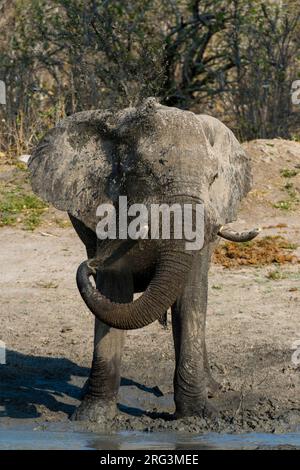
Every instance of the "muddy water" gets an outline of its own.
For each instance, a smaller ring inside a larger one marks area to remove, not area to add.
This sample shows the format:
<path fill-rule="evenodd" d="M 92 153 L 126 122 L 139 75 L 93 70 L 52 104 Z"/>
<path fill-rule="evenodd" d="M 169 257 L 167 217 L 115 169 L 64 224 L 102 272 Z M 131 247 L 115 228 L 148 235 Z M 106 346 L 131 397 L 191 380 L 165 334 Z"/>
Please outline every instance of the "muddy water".
<path fill-rule="evenodd" d="M 63 426 L 46 424 L 34 428 L 18 426 L 14 427 L 0 428 L 0 449 L 4 450 L 15 449 L 76 449 L 120 450 L 143 449 L 151 450 L 198 449 L 275 449 L 300 449 L 300 433 L 274 434 L 260 434 L 256 433 L 240 434 L 220 434 L 212 433 L 200 435 L 156 432 L 152 433 L 126 431 L 113 434 L 104 434 L 79 431 L 75 429 L 67 429 Z"/>

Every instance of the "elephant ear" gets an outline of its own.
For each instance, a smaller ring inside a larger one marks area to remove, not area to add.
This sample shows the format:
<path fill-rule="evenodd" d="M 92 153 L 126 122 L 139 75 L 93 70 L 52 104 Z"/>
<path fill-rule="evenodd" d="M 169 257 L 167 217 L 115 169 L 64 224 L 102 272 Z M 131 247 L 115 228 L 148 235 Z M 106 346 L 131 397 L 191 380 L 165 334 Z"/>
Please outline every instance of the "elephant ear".
<path fill-rule="evenodd" d="M 107 113 L 102 113 L 98 111 L 88 111 L 75 114 L 63 120 L 54 128 L 48 132 L 38 145 L 31 157 L 28 164 L 31 176 L 31 182 L 34 192 L 44 200 L 54 205 L 57 209 L 66 211 L 83 222 L 88 227 L 95 231 L 96 223 L 96 210 L 99 204 L 111 202 L 110 198 L 106 195 L 106 187 L 109 176 L 112 172 L 112 164 L 110 155 L 112 155 L 112 141 L 105 137 L 105 126 L 109 117 Z"/>
<path fill-rule="evenodd" d="M 205 200 L 207 201 L 207 208 L 214 217 L 217 226 L 221 226 L 236 220 L 239 207 L 242 200 L 251 189 L 252 179 L 250 159 L 230 129 L 217 119 L 211 116 L 203 115 L 198 115 L 197 118 L 201 122 L 204 133 L 207 140 L 207 146 L 209 153 L 212 157 L 214 164 L 207 165 L 208 170 L 215 170 L 208 176 L 208 196 Z"/>

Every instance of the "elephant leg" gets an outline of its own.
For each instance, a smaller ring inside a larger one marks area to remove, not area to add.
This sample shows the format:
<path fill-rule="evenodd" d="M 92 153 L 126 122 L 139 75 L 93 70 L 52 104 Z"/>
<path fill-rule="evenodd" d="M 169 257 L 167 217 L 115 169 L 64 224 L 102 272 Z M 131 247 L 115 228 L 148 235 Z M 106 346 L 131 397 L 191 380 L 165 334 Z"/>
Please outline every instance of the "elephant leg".
<path fill-rule="evenodd" d="M 208 396 L 211 397 L 217 396 L 222 390 L 222 385 L 213 378 L 209 364 L 207 349 L 206 345 L 206 341 L 204 341 L 204 367 L 206 372 L 207 380 L 207 384 Z M 214 249 L 216 248 L 219 243 L 219 239 L 209 244 L 208 251 L 207 277 L 208 275 L 209 266 Z M 205 320 L 204 321 L 206 325 L 207 300 L 206 305 L 204 309 Z M 206 283 L 206 291 L 208 288 L 208 277 Z"/>
<path fill-rule="evenodd" d="M 195 415 L 206 416 L 212 416 L 217 413 L 209 402 L 207 390 L 209 385 L 208 365 L 205 342 L 205 327 L 207 303 L 208 272 L 211 252 L 210 247 L 206 246 L 195 257 L 193 265 L 182 293 L 172 308 L 172 321 L 176 363 L 174 379 L 174 397 L 176 408 L 176 417 L 191 416 Z"/>
<path fill-rule="evenodd" d="M 85 387 L 85 395 L 80 405 L 74 415 L 74 419 L 79 420 L 97 422 L 103 422 L 105 418 L 113 418 L 117 411 L 116 400 L 120 383 L 120 374 L 121 356 L 125 338 L 125 332 L 112 328 L 95 319 L 94 349 L 92 365 L 90 375 L 87 383 Z M 132 301 L 133 295 L 133 285 L 131 275 L 126 273 L 114 271 L 108 271 L 97 277 L 97 288 L 106 296 L 115 302 L 124 303 Z"/>
<path fill-rule="evenodd" d="M 214 379 L 211 373 L 208 357 L 206 345 L 206 343 L 204 340 L 204 367 L 206 375 L 207 385 L 208 396 L 211 397 L 217 396 L 222 390 L 222 385 Z"/>

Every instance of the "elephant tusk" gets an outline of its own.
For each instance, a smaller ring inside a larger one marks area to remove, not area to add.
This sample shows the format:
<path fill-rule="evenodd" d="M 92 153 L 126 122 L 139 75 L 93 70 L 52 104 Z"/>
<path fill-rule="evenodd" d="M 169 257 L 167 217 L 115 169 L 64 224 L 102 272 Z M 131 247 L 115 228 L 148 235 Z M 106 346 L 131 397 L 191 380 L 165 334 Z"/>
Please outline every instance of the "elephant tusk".
<path fill-rule="evenodd" d="M 240 232 L 235 231 L 231 229 L 225 227 L 221 227 L 218 232 L 218 235 L 223 238 L 230 241 L 235 242 L 247 242 L 252 240 L 261 232 L 261 228 L 256 228 L 251 230 Z"/>
<path fill-rule="evenodd" d="M 122 240 L 113 240 L 107 240 L 107 243 L 104 243 L 103 246 L 93 259 L 92 258 L 87 261 L 87 265 L 93 275 L 95 275 L 98 269 L 103 269 L 109 267 L 115 263 L 131 249 L 139 241 L 130 239 L 126 241 Z"/>

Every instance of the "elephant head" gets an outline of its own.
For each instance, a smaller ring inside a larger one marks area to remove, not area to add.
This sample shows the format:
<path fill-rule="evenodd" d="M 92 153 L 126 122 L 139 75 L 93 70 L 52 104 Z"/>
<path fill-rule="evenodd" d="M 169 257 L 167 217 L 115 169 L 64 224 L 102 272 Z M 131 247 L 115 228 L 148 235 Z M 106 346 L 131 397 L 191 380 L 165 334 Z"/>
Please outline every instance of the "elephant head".
<path fill-rule="evenodd" d="M 96 211 L 99 204 L 108 203 L 116 206 L 119 195 L 126 195 L 129 203 L 142 203 L 148 206 L 154 203 L 204 204 L 204 242 L 208 243 L 216 238 L 222 226 L 234 220 L 240 202 L 250 189 L 251 183 L 250 167 L 248 157 L 230 130 L 219 121 L 211 117 L 160 105 L 151 97 L 138 108 L 128 108 L 118 113 L 91 111 L 79 113 L 65 119 L 47 134 L 37 147 L 29 162 L 33 189 L 42 198 L 77 218 L 95 232 L 97 223 Z M 109 300 L 93 287 L 89 280 L 96 268 L 101 270 L 101 249 L 98 255 L 98 259 L 81 263 L 77 273 L 77 282 L 80 293 L 88 306 L 98 319 L 116 328 L 127 329 L 142 327 L 159 318 L 171 306 L 178 296 L 193 262 L 194 252 L 185 249 L 185 240 L 150 240 L 145 245 L 145 249 L 152 249 L 154 243 L 157 254 L 154 274 L 148 287 L 138 299 L 128 304 L 119 304 Z M 118 257 L 118 250 L 122 254 L 132 246 L 128 241 L 116 240 L 109 243 L 111 255 Z M 240 235 L 242 239 L 254 238 L 255 232 Z M 240 237 L 224 230 L 224 237 Z"/>

